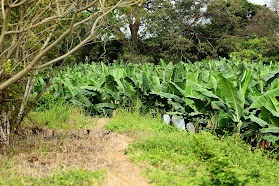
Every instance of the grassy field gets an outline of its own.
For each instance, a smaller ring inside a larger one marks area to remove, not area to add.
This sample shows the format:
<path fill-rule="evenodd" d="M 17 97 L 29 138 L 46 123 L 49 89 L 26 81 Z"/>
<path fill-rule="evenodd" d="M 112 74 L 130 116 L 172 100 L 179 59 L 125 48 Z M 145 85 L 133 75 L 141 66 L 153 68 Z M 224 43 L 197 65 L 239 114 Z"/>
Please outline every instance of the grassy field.
<path fill-rule="evenodd" d="M 137 112 L 120 110 L 114 119 L 112 119 L 106 127 L 110 130 L 122 133 L 128 133 L 138 139 L 132 143 L 127 150 L 127 153 L 130 157 L 132 161 L 144 168 L 144 173 L 148 178 L 151 183 L 162 185 L 274 185 L 278 184 L 279 172 L 278 174 L 279 162 L 271 157 L 271 155 L 258 150 L 253 149 L 242 141 L 238 136 L 222 137 L 218 137 L 208 132 L 203 132 L 196 134 L 192 134 L 185 132 L 178 131 L 173 127 L 168 126 L 159 119 L 150 115 L 142 115 Z"/>

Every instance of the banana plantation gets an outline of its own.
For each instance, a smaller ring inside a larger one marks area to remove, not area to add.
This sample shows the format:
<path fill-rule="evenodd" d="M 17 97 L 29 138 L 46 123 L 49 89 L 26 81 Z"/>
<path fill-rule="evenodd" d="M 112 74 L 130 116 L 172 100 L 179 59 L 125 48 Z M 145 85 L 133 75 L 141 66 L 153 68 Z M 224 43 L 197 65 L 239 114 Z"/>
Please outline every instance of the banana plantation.
<path fill-rule="evenodd" d="M 279 142 L 279 63 L 274 63 L 264 64 L 247 62 L 234 59 L 206 60 L 192 64 L 182 62 L 175 64 L 171 62 L 168 63 L 161 59 L 159 65 L 155 65 L 150 63 L 140 64 L 125 63 L 122 61 L 115 61 L 115 63 L 108 65 L 101 63 L 81 63 L 72 67 L 69 67 L 59 72 L 53 83 L 44 94 L 40 102 L 42 104 L 49 102 L 50 99 L 55 100 L 62 99 L 85 108 L 90 114 L 95 115 L 101 114 L 106 115 L 111 115 L 114 110 L 125 107 L 132 107 L 140 110 L 144 112 L 150 112 L 160 117 L 165 114 L 179 118 L 184 119 L 186 123 L 191 122 L 195 127 L 196 132 L 203 130 L 210 130 L 215 132 L 220 135 L 236 133 L 240 134 L 245 141 L 252 143 L 263 143 L 267 142 L 276 146 L 276 142 Z M 34 88 L 34 95 L 38 94 L 43 88 L 47 84 L 46 77 L 39 77 L 36 82 Z"/>

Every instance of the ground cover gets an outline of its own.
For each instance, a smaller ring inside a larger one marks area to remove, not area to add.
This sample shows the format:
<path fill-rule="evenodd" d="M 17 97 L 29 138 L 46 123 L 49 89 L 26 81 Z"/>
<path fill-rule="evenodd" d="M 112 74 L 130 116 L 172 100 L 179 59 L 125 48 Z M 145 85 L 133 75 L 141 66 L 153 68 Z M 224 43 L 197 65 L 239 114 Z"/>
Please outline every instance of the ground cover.
<path fill-rule="evenodd" d="M 118 111 L 117 115 L 106 126 L 109 130 L 127 133 L 137 138 L 129 147 L 126 152 L 130 156 L 131 160 L 145 169 L 145 174 L 151 183 L 162 185 L 256 185 L 276 185 L 278 182 L 279 172 L 278 174 L 279 162 L 271 158 L 271 154 L 266 154 L 260 150 L 253 149 L 242 141 L 239 136 L 235 135 L 228 137 L 218 137 L 208 132 L 203 132 L 196 134 L 191 134 L 183 131 L 179 131 L 172 127 L 165 124 L 159 119 L 150 115 L 142 115 L 137 112 Z"/>
<path fill-rule="evenodd" d="M 157 185 L 259 185 L 277 185 L 279 175 L 278 171 L 279 163 L 274 154 L 253 148 L 242 140 L 239 135 L 227 136 L 220 136 L 204 131 L 194 134 L 178 130 L 174 127 L 165 124 L 160 117 L 153 114 L 142 114 L 136 109 L 118 109 L 115 116 L 111 119 L 93 119 L 85 114 L 79 109 L 66 105 L 59 105 L 60 108 L 54 108 L 43 112 L 39 111 L 33 112 L 24 121 L 26 127 L 17 130 L 22 130 L 20 136 L 14 135 L 15 140 L 8 153 L 0 155 L 1 170 L 0 185 L 46 185 L 50 183 L 54 185 L 111 185 L 118 183 L 129 185 L 147 185 L 147 182 Z M 56 118 L 57 122 L 48 120 L 50 116 L 55 117 L 54 111 L 62 110 L 60 119 Z M 141 171 L 147 179 L 139 177 Z M 35 120 L 38 115 L 44 119 Z M 62 125 L 69 123 L 68 127 Z M 133 164 L 137 164 L 141 169 Z"/>
<path fill-rule="evenodd" d="M 53 105 L 51 109 L 42 111 L 37 110 L 32 112 L 25 118 L 23 127 L 17 129 L 20 135 L 13 134 L 12 145 L 5 151 L 0 150 L 0 185 L 97 185 L 113 185 L 116 183 L 123 185 L 145 185 L 147 182 L 139 175 L 140 169 L 132 163 L 124 154 L 124 150 L 132 140 L 130 138 L 104 129 L 104 125 L 108 119 L 100 118 L 93 118 L 87 115 L 81 110 L 68 104 Z"/>

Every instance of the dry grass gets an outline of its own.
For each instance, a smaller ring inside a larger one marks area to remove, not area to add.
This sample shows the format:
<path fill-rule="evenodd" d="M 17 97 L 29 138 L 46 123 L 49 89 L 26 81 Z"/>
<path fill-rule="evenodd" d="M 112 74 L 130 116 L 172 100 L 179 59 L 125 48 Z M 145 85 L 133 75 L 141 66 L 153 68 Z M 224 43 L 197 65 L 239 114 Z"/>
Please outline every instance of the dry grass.
<path fill-rule="evenodd" d="M 11 179 L 18 176 L 23 178 L 28 177 L 32 177 L 36 179 L 49 176 L 58 171 L 83 169 L 89 171 L 104 170 L 108 170 L 108 178 L 105 185 L 113 185 L 117 182 L 120 185 L 134 185 L 138 182 L 141 185 L 145 185 L 146 181 L 139 177 L 141 170 L 130 162 L 128 157 L 124 155 L 124 150 L 132 140 L 129 137 L 105 130 L 103 125 L 109 120 L 105 119 L 91 119 L 91 127 L 76 129 L 52 129 L 40 126 L 26 127 L 22 130 L 22 136 L 14 136 L 14 141 L 18 141 L 18 143 L 14 143 L 12 148 L 10 148 L 4 154 L 0 154 L 0 168 L 0 178 L 7 176 Z"/>
<path fill-rule="evenodd" d="M 111 137 L 111 136 L 108 132 L 101 129 L 94 128 L 88 129 L 65 130 L 49 129 L 41 127 L 29 127 L 24 129 L 24 135 L 22 135 L 20 141 L 11 148 L 5 154 L 0 156 L 2 166 L 7 165 L 8 167 L 8 171 L 15 172 L 24 177 L 29 177 L 31 176 L 37 178 L 48 176 L 53 172 L 71 168 L 72 169 L 76 169 L 80 168 L 93 171 L 97 169 L 101 169 L 109 166 L 109 162 L 104 157 L 104 155 L 108 150 L 105 144 Z"/>

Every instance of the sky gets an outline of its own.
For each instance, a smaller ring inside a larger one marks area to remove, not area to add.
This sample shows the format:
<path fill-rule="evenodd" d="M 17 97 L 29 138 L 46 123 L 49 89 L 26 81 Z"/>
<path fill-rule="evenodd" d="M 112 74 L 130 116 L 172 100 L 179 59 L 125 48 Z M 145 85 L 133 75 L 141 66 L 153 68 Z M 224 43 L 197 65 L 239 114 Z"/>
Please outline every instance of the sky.
<path fill-rule="evenodd" d="M 269 1 L 266 0 L 248 0 L 249 2 L 260 5 L 269 4 L 267 2 Z"/>

